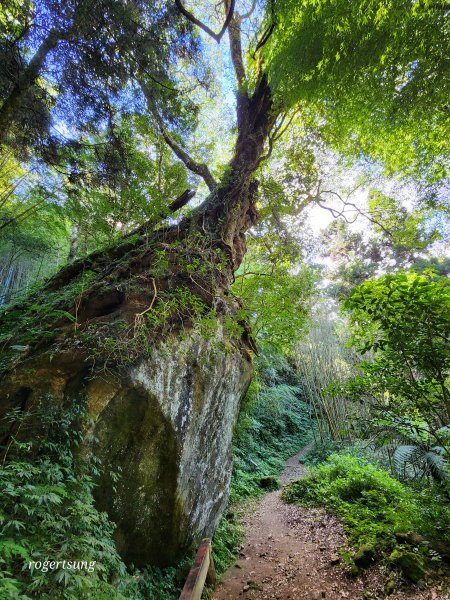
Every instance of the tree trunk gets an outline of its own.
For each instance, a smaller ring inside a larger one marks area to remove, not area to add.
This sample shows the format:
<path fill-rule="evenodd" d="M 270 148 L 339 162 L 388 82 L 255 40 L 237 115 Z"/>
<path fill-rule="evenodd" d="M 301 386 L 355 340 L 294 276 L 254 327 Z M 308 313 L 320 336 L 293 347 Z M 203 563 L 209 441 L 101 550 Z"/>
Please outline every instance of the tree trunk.
<path fill-rule="evenodd" d="M 0 109 L 0 143 L 4 141 L 12 124 L 17 121 L 18 112 L 22 106 L 27 93 L 39 77 L 45 61 L 50 51 L 56 48 L 63 35 L 55 29 L 52 29 L 42 43 L 28 65 L 19 76 L 9 95 L 3 103 Z"/>
<path fill-rule="evenodd" d="M 276 112 L 272 104 L 270 90 L 266 78 L 262 76 L 252 97 L 238 94 L 238 135 L 234 156 L 229 165 L 229 170 L 216 190 L 196 212 L 192 219 L 192 226 L 200 229 L 209 235 L 219 247 L 228 249 L 230 257 L 230 265 L 233 272 L 238 268 L 246 251 L 245 232 L 257 222 L 258 216 L 255 205 L 258 185 L 254 175 L 264 150 L 265 143 L 276 118 Z"/>
<path fill-rule="evenodd" d="M 68 263 L 71 264 L 75 261 L 78 249 L 78 226 L 74 223 L 71 228 L 70 243 L 68 258 Z"/>

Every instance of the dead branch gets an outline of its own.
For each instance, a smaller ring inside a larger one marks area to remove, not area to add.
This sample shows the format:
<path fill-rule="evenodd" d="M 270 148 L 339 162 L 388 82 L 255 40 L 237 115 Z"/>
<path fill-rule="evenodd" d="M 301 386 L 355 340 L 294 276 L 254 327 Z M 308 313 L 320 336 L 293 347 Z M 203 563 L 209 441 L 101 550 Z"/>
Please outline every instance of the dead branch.
<path fill-rule="evenodd" d="M 350 224 L 356 221 L 357 217 L 361 216 L 365 218 L 382 229 L 388 236 L 392 236 L 392 231 L 388 229 L 379 221 L 375 219 L 360 209 L 357 205 L 342 198 L 339 193 L 331 190 L 324 190 L 317 194 L 314 200 L 317 204 L 332 214 L 334 218 L 344 218 L 345 221 Z M 328 207 L 323 204 L 320 199 L 320 194 L 331 194 L 337 197 L 343 204 L 342 210 L 339 210 Z M 352 212 L 356 212 L 357 214 L 353 220 L 348 220 L 344 213 L 348 212 L 347 208 L 350 208 Z"/>
<path fill-rule="evenodd" d="M 149 306 L 143 311 L 135 315 L 134 328 L 134 333 L 133 337 L 136 337 L 137 332 L 138 328 L 142 327 L 144 324 L 144 315 L 152 310 L 155 301 L 157 297 L 157 289 L 155 280 L 152 276 L 153 292 L 153 296 Z"/>

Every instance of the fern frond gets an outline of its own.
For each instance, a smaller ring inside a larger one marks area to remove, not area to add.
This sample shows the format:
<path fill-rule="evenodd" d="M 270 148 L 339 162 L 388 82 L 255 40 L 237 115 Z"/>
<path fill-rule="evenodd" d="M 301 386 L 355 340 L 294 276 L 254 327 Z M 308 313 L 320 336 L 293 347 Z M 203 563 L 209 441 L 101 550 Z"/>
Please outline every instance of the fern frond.
<path fill-rule="evenodd" d="M 441 454 L 434 451 L 434 449 L 425 453 L 424 457 L 428 468 L 433 477 L 438 480 L 442 481 L 448 479 L 449 475 L 447 469 L 447 464 L 444 458 Z M 439 449 L 443 450 L 442 448 Z"/>
<path fill-rule="evenodd" d="M 401 445 L 396 448 L 393 456 L 393 460 L 396 472 L 400 474 L 408 463 L 413 463 L 417 461 L 423 453 L 422 449 L 416 445 Z"/>

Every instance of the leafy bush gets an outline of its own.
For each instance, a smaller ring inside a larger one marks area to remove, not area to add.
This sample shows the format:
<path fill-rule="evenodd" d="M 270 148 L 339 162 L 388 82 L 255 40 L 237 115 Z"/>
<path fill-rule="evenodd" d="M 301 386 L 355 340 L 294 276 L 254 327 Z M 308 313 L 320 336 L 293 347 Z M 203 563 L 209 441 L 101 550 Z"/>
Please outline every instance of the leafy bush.
<path fill-rule="evenodd" d="M 177 576 L 179 568 L 160 569 L 152 567 L 130 574 L 118 555 L 113 538 L 114 526 L 105 514 L 95 509 L 93 497 L 94 480 L 101 467 L 93 454 L 81 461 L 77 454 L 77 448 L 82 437 L 82 429 L 86 425 L 83 402 L 75 402 L 69 410 L 45 407 L 23 417 L 16 413 L 12 414 L 9 425 L 15 426 L 16 436 L 5 450 L 0 474 L 0 598 L 74 599 L 142 599 L 169 600 L 178 597 L 182 583 Z M 29 568 L 29 561 L 61 561 L 65 560 L 96 561 L 94 571 L 59 568 L 45 572 Z M 33 424 L 33 441 L 19 441 L 18 437 L 25 438 L 31 420 Z"/>
<path fill-rule="evenodd" d="M 449 421 L 448 409 L 450 394 L 448 374 L 450 367 L 450 355 L 448 351 L 448 338 L 450 331 L 450 286 L 447 278 L 413 273 L 398 273 L 365 282 L 354 290 L 343 306 L 351 311 L 350 322 L 352 329 L 351 343 L 361 353 L 371 353 L 372 358 L 359 364 L 362 374 L 352 379 L 346 386 L 347 394 L 368 406 L 373 418 L 369 424 L 367 434 L 373 433 L 386 444 L 394 443 L 404 448 L 397 451 L 395 461 L 401 469 L 409 462 L 408 468 L 414 477 L 430 475 L 439 481 L 446 478 L 450 454 Z"/>
<path fill-rule="evenodd" d="M 214 535 L 213 546 L 215 567 L 218 573 L 224 573 L 234 560 L 237 553 L 237 549 L 242 539 L 243 535 L 242 528 L 232 512 L 227 512 L 220 521 Z"/>
<path fill-rule="evenodd" d="M 435 489 L 422 489 L 420 493 L 416 493 L 384 471 L 376 467 L 365 460 L 354 456 L 333 454 L 324 464 L 314 467 L 305 478 L 291 484 L 284 489 L 282 496 L 285 501 L 291 503 L 296 502 L 306 505 L 319 505 L 332 510 L 340 517 L 351 544 L 357 547 L 369 545 L 377 551 L 388 551 L 397 545 L 395 534 L 401 532 L 418 532 L 439 540 L 443 535 L 443 527 L 450 525 L 450 509 L 437 494 Z"/>
<path fill-rule="evenodd" d="M 0 597 L 12 597 L 15 593 L 18 597 L 61 598 L 86 597 L 94 594 L 99 598 L 111 596 L 122 597 L 120 591 L 111 584 L 112 579 L 124 577 L 126 571 L 112 540 L 113 527 L 104 513 L 100 513 L 95 509 L 92 496 L 93 477 L 98 471 L 98 465 L 94 460 L 76 465 L 74 451 L 80 440 L 81 407 L 74 403 L 72 410 L 64 414 L 60 409 L 50 409 L 33 417 L 41 420 L 42 432 L 34 437 L 32 442 L 14 441 L 7 450 L 0 472 L 2 494 L 0 500 L 0 521 L 1 527 L 0 558 L 2 574 L 0 578 Z M 72 560 L 97 561 L 93 573 L 61 568 L 45 572 L 29 569 L 29 561 L 55 561 Z M 22 420 L 19 426 L 26 428 L 27 423 Z"/>
<path fill-rule="evenodd" d="M 162 569 L 154 566 L 148 566 L 139 571 L 135 571 L 133 575 L 133 585 L 128 586 L 126 597 L 135 600 L 144 600 L 148 599 L 157 600 L 177 600 L 179 596 L 193 562 L 193 556 L 189 555 L 183 559 L 175 566 Z"/>

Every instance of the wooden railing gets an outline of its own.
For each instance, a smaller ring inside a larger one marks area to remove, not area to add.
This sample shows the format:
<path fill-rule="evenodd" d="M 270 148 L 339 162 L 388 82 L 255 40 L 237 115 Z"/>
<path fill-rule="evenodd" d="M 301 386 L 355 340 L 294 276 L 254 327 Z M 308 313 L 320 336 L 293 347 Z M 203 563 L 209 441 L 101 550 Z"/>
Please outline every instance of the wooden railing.
<path fill-rule="evenodd" d="M 192 567 L 189 573 L 182 591 L 179 600 L 200 600 L 205 582 L 212 585 L 216 582 L 216 577 L 212 553 L 211 539 L 204 539 L 201 544 L 198 550 Z"/>

